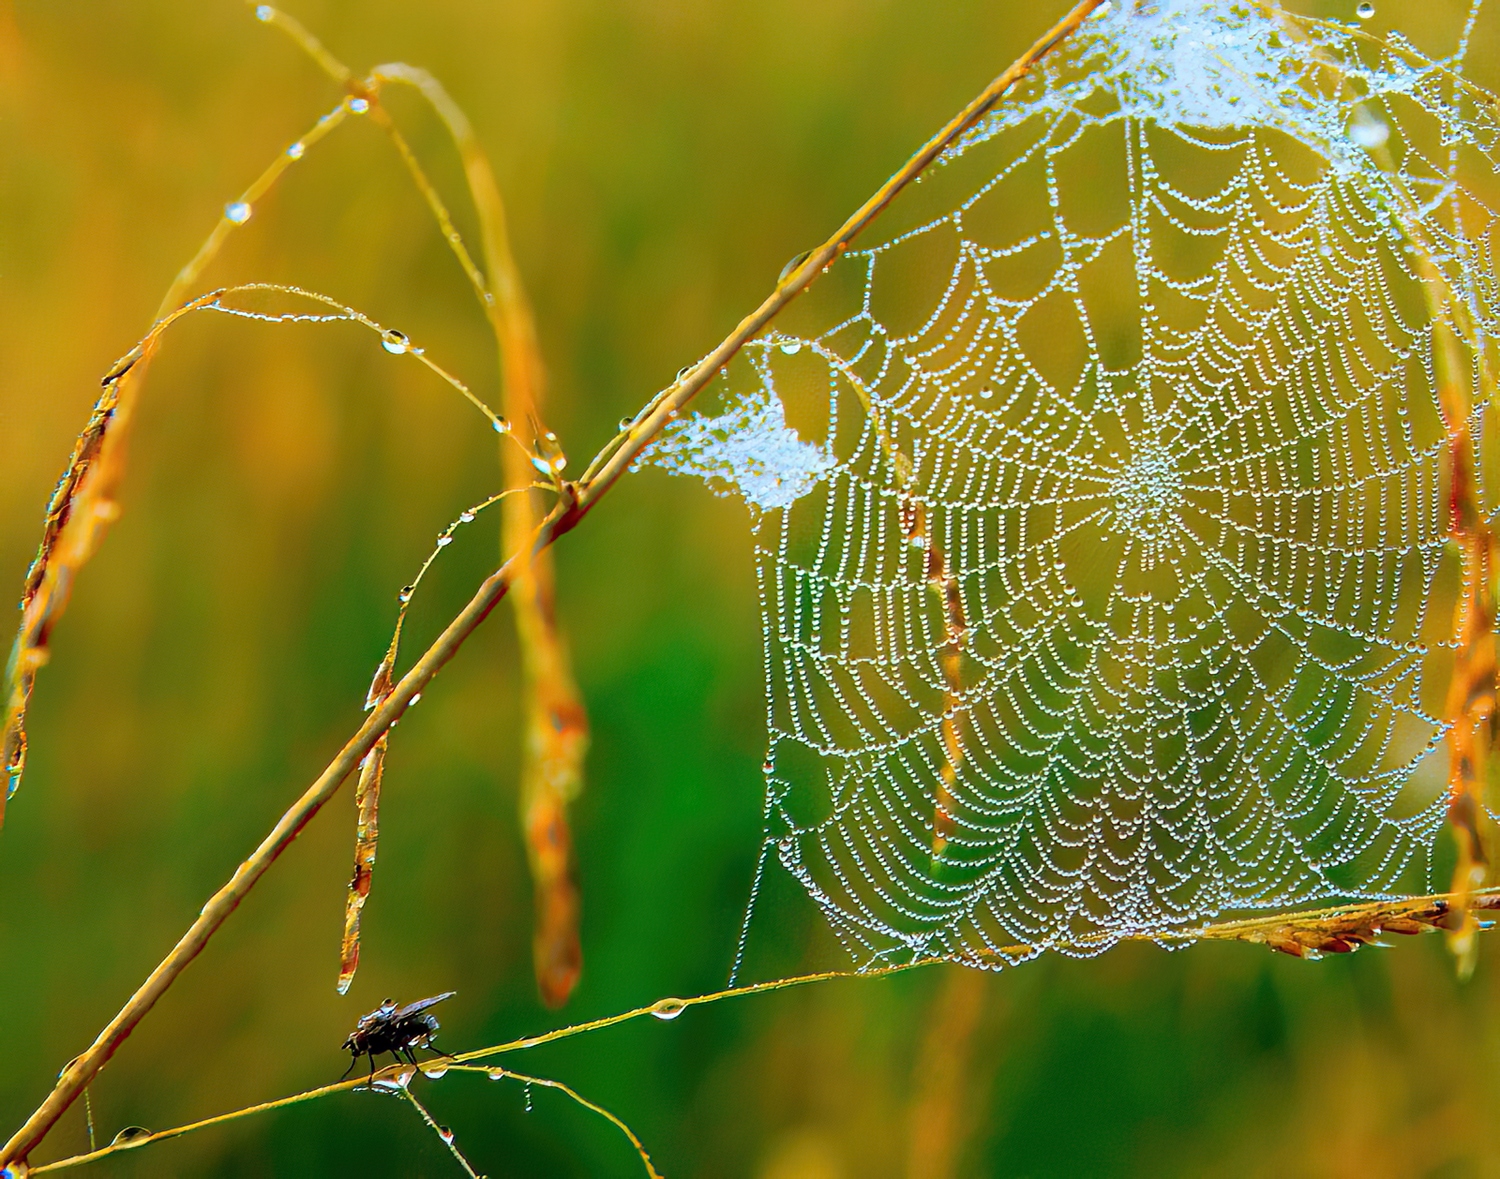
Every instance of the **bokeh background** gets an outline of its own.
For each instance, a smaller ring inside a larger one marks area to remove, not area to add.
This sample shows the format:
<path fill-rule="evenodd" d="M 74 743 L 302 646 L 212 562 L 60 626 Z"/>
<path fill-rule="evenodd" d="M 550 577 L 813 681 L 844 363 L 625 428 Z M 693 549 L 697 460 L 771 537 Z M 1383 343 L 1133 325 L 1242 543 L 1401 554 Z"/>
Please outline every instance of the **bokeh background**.
<path fill-rule="evenodd" d="M 173 330 L 144 390 L 121 519 L 80 584 L 34 698 L 32 767 L 0 837 L 0 1117 L 17 1125 L 350 731 L 390 629 L 396 596 L 450 518 L 499 485 L 493 433 L 451 391 L 351 326 L 275 328 L 202 315 Z M 584 982 L 560 1014 L 537 1003 L 530 960 L 531 901 L 516 813 L 518 684 L 510 616 L 497 612 L 394 737 L 363 962 L 350 997 L 333 992 L 354 814 L 348 793 L 321 815 L 92 1087 L 99 1132 L 175 1123 L 335 1079 L 353 1018 L 381 1000 L 452 989 L 442 1041 L 461 1049 L 724 984 L 755 860 L 764 741 L 759 628 L 747 512 L 693 483 L 650 472 L 629 479 L 558 551 L 560 608 L 595 729 L 586 793 L 574 809 L 584 908 Z M 1041 960 L 999 976 L 939 968 L 891 980 L 839 982 L 719 1005 L 573 1040 L 510 1063 L 570 1082 L 632 1124 L 667 1175 L 810 1179 L 863 1176 L 1500 1175 L 1500 942 L 1463 986 L 1435 937 L 1310 965 L 1245 946 L 1125 947 L 1093 961 Z M 864 0 L 289 0 L 287 7 L 355 68 L 402 59 L 434 70 L 469 112 L 499 171 L 551 375 L 551 420 L 576 462 L 761 298 L 787 259 L 817 241 L 1053 18 L 1063 5 Z M 338 97 L 319 72 L 236 0 L 0 0 L 0 583 L 20 587 L 47 496 L 108 367 L 145 329 L 163 291 L 236 193 Z M 321 289 L 406 332 L 486 394 L 496 386 L 493 347 L 466 285 L 378 129 L 355 122 L 307 155 L 233 239 L 205 282 L 266 278 Z M 99 1163 L 105 1175 L 456 1175 L 442 1144 L 394 1099 L 354 1093 Z M 425 1097 L 479 1167 L 495 1176 L 632 1176 L 640 1164 L 614 1129 L 554 1095 L 452 1074 Z M 497 520 L 480 520 L 443 557 L 413 609 L 409 651 L 430 637 L 496 559 Z M 819 959 L 826 938 L 800 908 L 771 903 L 757 929 L 778 969 Z M 1377 18 L 1435 53 L 1455 44 L 1465 5 L 1382 1 Z M 469 227 L 456 166 L 432 118 L 400 94 L 390 104 Z M 62 1122 L 36 1161 L 87 1145 L 80 1109 Z M 1474 61 L 1494 62 L 1496 38 L 1485 25 Z M 1348 20 L 1352 2 L 1310 9 Z"/>

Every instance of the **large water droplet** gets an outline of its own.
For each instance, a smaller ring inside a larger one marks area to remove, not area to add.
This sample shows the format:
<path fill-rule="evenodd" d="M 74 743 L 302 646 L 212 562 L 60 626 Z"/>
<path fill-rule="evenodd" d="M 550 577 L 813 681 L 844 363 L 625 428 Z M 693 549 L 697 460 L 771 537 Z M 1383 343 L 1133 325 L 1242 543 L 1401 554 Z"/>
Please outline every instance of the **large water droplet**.
<path fill-rule="evenodd" d="M 271 5 L 262 4 L 256 7 L 255 14 L 257 19 L 263 22 L 268 22 L 274 17 L 274 10 Z"/>
<path fill-rule="evenodd" d="M 250 218 L 253 212 L 251 205 L 243 201 L 235 201 L 226 205 L 224 211 L 225 218 L 235 224 L 245 224 Z"/>
<path fill-rule="evenodd" d="M 350 111 L 356 114 L 362 114 L 367 112 L 369 108 L 369 102 L 365 98 L 359 97 L 354 97 L 347 100 L 347 106 Z"/>
<path fill-rule="evenodd" d="M 504 418 L 496 418 L 492 424 L 495 432 L 503 435 L 511 433 L 511 426 L 508 420 Z"/>
<path fill-rule="evenodd" d="M 807 250 L 796 255 L 783 267 L 778 277 L 778 283 L 783 282 L 793 274 L 812 254 L 812 250 Z"/>
<path fill-rule="evenodd" d="M 286 150 L 286 155 L 293 160 L 300 160 L 305 153 L 305 145 L 299 141 L 291 144 Z"/>
<path fill-rule="evenodd" d="M 475 518 L 475 514 L 471 511 L 463 511 L 459 517 L 459 522 L 466 524 L 472 522 Z"/>
<path fill-rule="evenodd" d="M 1356 10 L 1356 15 L 1362 20 L 1370 20 L 1375 14 L 1375 5 L 1367 1 L 1360 3 Z"/>
<path fill-rule="evenodd" d="M 374 1082 L 374 1087 L 388 1091 L 406 1090 L 415 1073 L 414 1069 L 406 1067 L 391 1075 L 378 1077 Z"/>
<path fill-rule="evenodd" d="M 686 1009 L 686 1005 L 681 999 L 673 998 L 661 999 L 651 1007 L 651 1014 L 657 1019 L 667 1021 L 675 1019 Z"/>
<path fill-rule="evenodd" d="M 382 333 L 381 341 L 383 349 L 394 355 L 401 355 L 406 353 L 410 346 L 408 337 L 403 333 L 394 329 L 388 329 Z"/>
<path fill-rule="evenodd" d="M 493 1081 L 503 1080 L 506 1076 L 506 1071 L 502 1068 L 493 1068 L 487 1071 L 487 1078 Z"/>
<path fill-rule="evenodd" d="M 442 548 L 451 544 L 454 539 L 451 535 L 444 534 L 437 539 L 437 547 Z"/>
<path fill-rule="evenodd" d="M 397 597 L 399 603 L 404 604 L 408 603 L 411 599 L 415 588 L 409 585 L 402 588 L 398 593 Z"/>
<path fill-rule="evenodd" d="M 446 1063 L 430 1064 L 431 1063 L 422 1065 L 422 1071 L 424 1076 L 431 1080 L 438 1080 L 445 1076 L 449 1069 L 449 1065 Z"/>
<path fill-rule="evenodd" d="M 437 1131 L 438 1135 L 445 1143 L 450 1145 L 454 1142 L 455 1136 L 454 1132 L 448 1127 L 444 1126 L 438 1126 Z"/>
<path fill-rule="evenodd" d="M 789 339 L 782 342 L 779 349 L 786 355 L 794 355 L 800 352 L 803 346 L 802 341 L 794 339 Z"/>
<path fill-rule="evenodd" d="M 144 1144 L 151 1136 L 152 1132 L 144 1127 L 132 1125 L 126 1127 L 119 1131 L 111 1142 L 111 1146 L 126 1148 L 137 1147 Z"/>

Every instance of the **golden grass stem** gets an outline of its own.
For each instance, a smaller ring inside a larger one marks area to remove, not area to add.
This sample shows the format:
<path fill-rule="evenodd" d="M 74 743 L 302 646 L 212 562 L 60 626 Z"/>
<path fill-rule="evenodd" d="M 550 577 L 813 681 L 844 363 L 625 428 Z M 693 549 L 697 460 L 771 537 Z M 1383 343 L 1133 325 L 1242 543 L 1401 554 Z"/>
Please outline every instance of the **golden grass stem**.
<path fill-rule="evenodd" d="M 63 1072 L 54 1088 L 0 1151 L 0 1165 L 25 1159 L 166 991 L 207 944 L 215 932 L 380 739 L 509 591 L 518 558 L 513 556 L 480 584 L 474 595 L 317 778 L 286 811 L 269 834 L 207 903 L 189 929 L 81 1056 Z M 981 92 L 798 267 L 711 352 L 654 402 L 654 407 L 603 452 L 608 455 L 582 481 L 560 485 L 561 496 L 522 551 L 538 552 L 575 527 L 618 481 L 676 413 L 688 403 L 737 352 L 822 273 L 881 211 L 949 146 L 975 124 L 1053 48 L 1080 26 L 1105 0 L 1084 0 Z"/>

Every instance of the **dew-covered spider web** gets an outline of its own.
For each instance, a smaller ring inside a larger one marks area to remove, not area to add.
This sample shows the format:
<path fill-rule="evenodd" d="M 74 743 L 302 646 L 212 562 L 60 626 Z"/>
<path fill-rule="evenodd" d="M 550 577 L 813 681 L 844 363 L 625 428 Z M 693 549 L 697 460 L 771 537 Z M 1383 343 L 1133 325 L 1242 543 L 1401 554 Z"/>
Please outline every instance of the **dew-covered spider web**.
<path fill-rule="evenodd" d="M 763 860 L 791 872 L 862 965 L 937 955 L 992 966 L 1048 948 L 1094 954 L 1120 938 L 1194 926 L 1226 911 L 1428 891 L 1448 803 L 1447 705 L 1469 577 L 1454 531 L 1467 501 L 1491 524 L 1500 480 L 1491 392 L 1497 324 L 1495 114 L 1492 97 L 1462 80 L 1460 56 L 1431 60 L 1398 36 L 1379 42 L 1348 22 L 1318 23 L 1259 6 L 1162 0 L 1107 10 L 945 156 L 720 380 L 723 412 L 677 422 L 649 459 L 742 496 L 752 508 L 764 620 L 769 734 Z"/>

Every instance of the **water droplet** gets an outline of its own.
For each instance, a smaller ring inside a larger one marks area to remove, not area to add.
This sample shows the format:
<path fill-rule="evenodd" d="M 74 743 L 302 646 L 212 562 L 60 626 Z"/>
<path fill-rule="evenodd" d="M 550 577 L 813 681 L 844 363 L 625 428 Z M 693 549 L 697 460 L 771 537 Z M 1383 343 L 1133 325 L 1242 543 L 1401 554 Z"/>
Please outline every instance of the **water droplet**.
<path fill-rule="evenodd" d="M 566 454 L 560 454 L 552 460 L 551 469 L 554 473 L 559 473 L 564 470 L 568 461 Z"/>
<path fill-rule="evenodd" d="M 453 541 L 453 536 L 447 534 L 443 534 L 436 540 L 437 547 L 442 548 L 450 545 Z"/>
<path fill-rule="evenodd" d="M 813 251 L 809 250 L 800 253 L 793 257 L 783 268 L 778 278 L 778 283 L 786 281 L 811 255 Z"/>
<path fill-rule="evenodd" d="M 151 1131 L 144 1127 L 132 1125 L 126 1127 L 119 1131 L 110 1144 L 117 1147 L 138 1147 L 151 1137 Z"/>
<path fill-rule="evenodd" d="M 388 329 L 382 333 L 381 341 L 383 349 L 394 355 L 401 355 L 406 353 L 410 346 L 408 337 L 403 333 L 394 329 Z"/>
<path fill-rule="evenodd" d="M 406 604 L 411 600 L 414 590 L 413 586 L 408 585 L 402 588 L 398 593 L 397 597 L 399 603 Z"/>
<path fill-rule="evenodd" d="M 532 1087 L 529 1081 L 524 1085 L 525 1101 L 525 1112 L 529 1113 L 532 1112 Z"/>
<path fill-rule="evenodd" d="M 299 141 L 291 144 L 286 150 L 285 154 L 290 158 L 294 160 L 298 160 L 302 158 L 305 153 L 305 145 Z"/>
<path fill-rule="evenodd" d="M 987 387 L 980 389 L 979 398 L 987 400 L 993 398 L 993 390 Z"/>
<path fill-rule="evenodd" d="M 634 425 L 636 420 L 634 416 L 630 416 L 620 419 L 618 428 L 621 432 L 630 430 Z"/>
<path fill-rule="evenodd" d="M 438 1136 L 447 1144 L 451 1145 L 455 1138 L 454 1132 L 449 1128 L 445 1126 L 439 1126 L 437 1129 Z"/>
<path fill-rule="evenodd" d="M 486 1074 L 488 1078 L 493 1081 L 499 1081 L 504 1079 L 507 1074 L 503 1068 L 491 1068 Z"/>
<path fill-rule="evenodd" d="M 354 97 L 347 100 L 347 106 L 350 111 L 356 114 L 362 114 L 367 112 L 369 108 L 369 102 L 365 98 L 359 97 Z"/>
<path fill-rule="evenodd" d="M 401 1069 L 392 1075 L 377 1077 L 374 1083 L 374 1087 L 390 1091 L 403 1090 L 407 1089 L 415 1073 L 414 1069 L 409 1067 Z"/>
<path fill-rule="evenodd" d="M 225 218 L 235 224 L 244 224 L 249 220 L 252 214 L 252 207 L 244 201 L 235 201 L 226 205 L 224 211 Z"/>
<path fill-rule="evenodd" d="M 263 22 L 268 22 L 274 17 L 274 9 L 269 5 L 263 4 L 258 6 L 255 11 L 256 18 Z"/>
<path fill-rule="evenodd" d="M 475 518 L 474 512 L 470 511 L 465 511 L 459 515 L 459 521 L 464 524 L 471 523 Z"/>
<path fill-rule="evenodd" d="M 29 1165 L 23 1161 L 19 1161 L 0 1168 L 0 1179 L 26 1179 L 30 1174 Z"/>
<path fill-rule="evenodd" d="M 1375 5 L 1367 1 L 1367 2 L 1360 3 L 1356 10 L 1356 14 L 1360 20 L 1370 20 L 1375 14 Z"/>
<path fill-rule="evenodd" d="M 540 473 L 546 475 L 552 474 L 552 465 L 548 460 L 540 456 L 533 455 L 531 458 L 531 465 Z"/>
<path fill-rule="evenodd" d="M 774 770 L 774 760 L 768 756 L 762 764 L 762 771 L 766 774 L 771 774 Z"/>
<path fill-rule="evenodd" d="M 800 340 L 791 339 L 783 341 L 780 347 L 781 351 L 787 355 L 794 355 L 800 352 L 803 345 Z"/>
<path fill-rule="evenodd" d="M 422 693 L 419 692 L 414 694 L 408 704 L 408 708 L 414 706 L 419 702 L 422 697 Z"/>
<path fill-rule="evenodd" d="M 508 420 L 504 418 L 496 418 L 492 424 L 495 432 L 503 435 L 511 433 L 511 426 Z"/>
<path fill-rule="evenodd" d="M 430 1080 L 438 1080 L 445 1076 L 449 1069 L 448 1063 L 440 1063 L 438 1064 L 424 1064 L 422 1068 L 423 1075 Z"/>
<path fill-rule="evenodd" d="M 675 1019 L 686 1009 L 686 1005 L 681 999 L 673 998 L 661 999 L 651 1007 L 651 1014 L 657 1019 L 667 1021 Z"/>
<path fill-rule="evenodd" d="M 697 367 L 695 363 L 684 366 L 677 371 L 675 378 L 675 382 L 679 384 Z"/>

